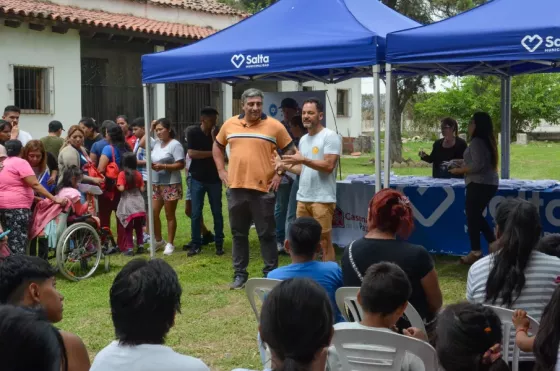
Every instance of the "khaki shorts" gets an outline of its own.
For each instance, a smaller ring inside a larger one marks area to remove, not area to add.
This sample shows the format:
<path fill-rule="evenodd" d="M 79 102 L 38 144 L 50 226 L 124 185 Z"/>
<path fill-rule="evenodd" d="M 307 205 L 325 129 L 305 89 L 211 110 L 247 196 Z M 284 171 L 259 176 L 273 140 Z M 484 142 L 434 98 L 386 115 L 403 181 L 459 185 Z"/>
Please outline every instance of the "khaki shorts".
<path fill-rule="evenodd" d="M 323 234 L 328 233 L 332 230 L 332 224 L 334 212 L 336 207 L 336 203 L 324 203 L 306 202 L 302 202 L 298 201 L 296 214 L 298 218 L 301 217 L 311 217 L 317 220 L 321 226 Z"/>
<path fill-rule="evenodd" d="M 183 195 L 182 184 L 171 184 L 169 185 L 153 185 L 153 194 L 152 199 L 158 201 L 158 200 L 169 201 L 174 201 L 182 199 Z"/>

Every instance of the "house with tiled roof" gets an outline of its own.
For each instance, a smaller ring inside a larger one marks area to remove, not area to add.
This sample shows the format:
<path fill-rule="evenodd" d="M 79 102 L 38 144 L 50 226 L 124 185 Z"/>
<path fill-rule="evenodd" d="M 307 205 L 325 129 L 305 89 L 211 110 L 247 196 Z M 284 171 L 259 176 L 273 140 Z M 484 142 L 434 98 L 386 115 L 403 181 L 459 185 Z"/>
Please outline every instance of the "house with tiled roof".
<path fill-rule="evenodd" d="M 36 138 L 46 135 L 48 123 L 55 118 L 68 127 L 79 122 L 81 117 L 94 117 L 98 122 L 124 114 L 132 117 L 143 116 L 143 107 L 140 59 L 142 55 L 190 44 L 242 20 L 248 14 L 213 0 L 0 0 L 0 44 L 3 55 L 0 62 L 0 106 L 15 104 L 22 109 L 21 127 Z M 221 84 L 168 84 L 157 87 L 156 117 L 167 116 L 184 126 L 197 121 L 200 107 L 220 104 Z"/>
<path fill-rule="evenodd" d="M 124 113 L 131 118 L 143 116 L 143 100 L 141 78 L 141 55 L 167 50 L 195 42 L 240 21 L 249 15 L 216 0 L 0 0 L 0 46 L 3 53 L 0 59 L 0 107 L 16 104 L 22 109 L 21 128 L 31 133 L 35 139 L 46 135 L 48 123 L 55 119 L 61 121 L 66 127 L 78 123 L 81 117 L 93 117 L 98 123 Z M 250 81 L 233 86 L 212 82 L 156 85 L 153 117 L 168 117 L 176 126 L 177 132 L 182 133 L 185 127 L 197 123 L 201 107 L 211 105 L 219 109 L 222 120 L 240 111 L 240 96 L 247 87 L 259 88 L 266 92 L 305 90 L 326 90 L 330 101 L 326 124 L 335 126 L 343 136 L 358 136 L 361 132 L 361 87 L 359 78 L 334 85 L 325 85 L 321 83 L 306 83 L 303 87 L 293 82 Z"/>

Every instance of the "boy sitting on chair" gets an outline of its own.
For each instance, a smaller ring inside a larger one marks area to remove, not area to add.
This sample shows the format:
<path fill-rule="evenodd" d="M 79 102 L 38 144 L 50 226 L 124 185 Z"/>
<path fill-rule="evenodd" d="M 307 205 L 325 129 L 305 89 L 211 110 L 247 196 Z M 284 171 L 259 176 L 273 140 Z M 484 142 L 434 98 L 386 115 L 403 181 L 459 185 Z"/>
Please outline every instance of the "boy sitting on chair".
<path fill-rule="evenodd" d="M 333 329 L 351 329 L 372 328 L 380 331 L 395 332 L 397 322 L 403 315 L 412 291 L 411 285 L 404 271 L 395 264 L 383 262 L 370 266 L 367 270 L 357 296 L 357 300 L 363 311 L 363 318 L 361 322 L 347 322 L 336 324 Z M 424 363 L 416 356 L 407 352 L 401 367 L 401 371 L 425 371 Z M 336 349 L 332 345 L 329 349 L 328 364 L 328 369 L 334 371 L 342 369 Z M 405 329 L 405 335 L 426 341 L 427 337 L 418 328 Z"/>
<path fill-rule="evenodd" d="M 63 314 L 63 296 L 56 288 L 56 270 L 46 261 L 38 257 L 19 255 L 11 255 L 0 260 L 0 305 L 7 304 L 24 307 L 42 308 L 48 319 L 53 324 L 61 321 Z M 72 371 L 84 371 L 89 370 L 90 366 L 89 356 L 85 345 L 77 335 L 64 331 L 60 331 L 68 359 L 67 370 Z"/>
<path fill-rule="evenodd" d="M 317 255 L 321 249 L 320 243 L 322 227 L 315 219 L 308 217 L 302 217 L 295 220 L 291 225 L 288 232 L 288 237 L 285 243 L 285 251 L 289 253 L 292 261 L 292 264 L 275 269 L 268 274 L 268 278 L 272 279 L 285 280 L 292 278 L 308 278 L 312 279 L 322 286 L 327 292 L 331 301 L 335 315 L 334 319 L 336 323 L 345 321 L 337 307 L 335 296 L 336 290 L 343 286 L 342 271 L 338 264 L 334 262 L 324 262 L 316 261 Z"/>

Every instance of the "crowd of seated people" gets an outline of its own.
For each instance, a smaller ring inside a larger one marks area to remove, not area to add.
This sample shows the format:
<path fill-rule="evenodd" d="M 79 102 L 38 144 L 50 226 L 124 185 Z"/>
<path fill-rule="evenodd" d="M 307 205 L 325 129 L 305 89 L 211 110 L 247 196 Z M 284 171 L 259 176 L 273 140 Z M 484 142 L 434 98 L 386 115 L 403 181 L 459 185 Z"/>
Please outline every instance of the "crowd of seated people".
<path fill-rule="evenodd" d="M 259 338 L 269 351 L 271 370 L 342 371 L 341 350 L 332 342 L 337 332 L 351 329 L 396 334 L 433 345 L 438 369 L 446 371 L 506 371 L 512 368 L 512 359 L 504 359 L 502 322 L 492 306 L 514 310 L 511 320 L 514 326 L 513 339 L 522 352 L 518 370 L 559 370 L 558 351 L 560 344 L 560 283 L 559 235 L 542 236 L 537 207 L 529 202 L 517 199 L 506 199 L 500 204 L 495 217 L 497 241 L 492 245 L 490 254 L 476 262 L 469 270 L 465 302 L 444 304 L 433 260 L 423 247 L 409 244 L 404 240 L 411 231 L 412 209 L 406 197 L 397 191 L 385 190 L 375 195 L 370 204 L 368 220 L 369 232 L 345 251 L 340 268 L 336 263 L 316 261 L 320 246 L 321 226 L 312 218 L 300 218 L 290 225 L 285 248 L 293 263 L 270 272 L 269 278 L 281 280 L 265 297 L 260 316 Z M 43 258 L 13 255 L 0 260 L 0 359 L 7 370 L 175 370 L 209 370 L 203 360 L 177 353 L 165 345 L 165 337 L 179 319 L 182 289 L 175 271 L 164 260 L 130 260 L 115 278 L 109 294 L 115 339 L 96 355 L 91 365 L 85 345 L 78 336 L 52 327 L 62 319 L 63 295 L 56 290 L 55 272 Z M 344 322 L 333 295 L 342 286 L 359 287 L 357 299 L 364 315 L 356 322 Z M 421 355 L 407 350 L 400 366 L 401 370 L 428 371 Z M 410 304 L 421 314 L 425 331 L 411 326 L 404 313 Z M 529 316 L 541 324 L 537 332 L 530 328 Z M 36 360 L 23 355 L 36 354 Z"/>

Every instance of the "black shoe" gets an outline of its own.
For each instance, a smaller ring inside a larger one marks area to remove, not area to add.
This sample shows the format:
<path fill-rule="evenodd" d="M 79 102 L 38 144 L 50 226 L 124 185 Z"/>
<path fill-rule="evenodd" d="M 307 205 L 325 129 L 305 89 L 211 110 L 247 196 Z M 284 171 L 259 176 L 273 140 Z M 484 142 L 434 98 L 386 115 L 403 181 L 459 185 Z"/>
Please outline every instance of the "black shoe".
<path fill-rule="evenodd" d="M 216 254 L 217 256 L 221 256 L 225 253 L 222 245 L 217 245 L 216 248 Z"/>
<path fill-rule="evenodd" d="M 189 251 L 191 249 L 192 245 L 192 241 L 191 241 L 185 245 L 183 245 L 183 251 Z"/>
<path fill-rule="evenodd" d="M 121 253 L 121 255 L 126 256 L 134 256 L 134 252 L 132 248 L 131 248 L 127 250 L 126 251 Z"/>
<path fill-rule="evenodd" d="M 201 251 L 201 247 L 195 246 L 197 245 L 192 245 L 187 254 L 188 257 L 191 257 L 196 255 L 200 253 Z"/>
<path fill-rule="evenodd" d="M 215 242 L 215 237 L 212 232 L 209 231 L 209 232 L 202 236 L 202 245 L 205 246 L 211 243 Z"/>
<path fill-rule="evenodd" d="M 230 289 L 233 290 L 239 290 L 244 288 L 247 280 L 247 278 L 240 276 L 236 276 L 230 286 Z"/>
<path fill-rule="evenodd" d="M 145 252 L 145 251 L 144 247 L 140 246 L 138 246 L 137 249 L 136 254 L 144 254 Z"/>

